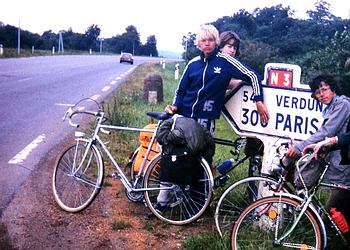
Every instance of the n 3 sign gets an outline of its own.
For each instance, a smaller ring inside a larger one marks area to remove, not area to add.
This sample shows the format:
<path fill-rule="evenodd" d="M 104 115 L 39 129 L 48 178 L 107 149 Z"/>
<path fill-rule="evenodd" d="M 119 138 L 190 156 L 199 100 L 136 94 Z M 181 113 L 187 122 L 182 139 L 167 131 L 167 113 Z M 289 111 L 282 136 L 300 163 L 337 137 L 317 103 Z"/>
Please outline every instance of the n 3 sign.
<path fill-rule="evenodd" d="M 292 70 L 286 69 L 283 70 L 279 69 L 275 69 L 273 68 L 269 70 L 268 73 L 267 79 L 268 85 L 277 87 L 286 88 L 291 88 L 292 86 L 293 78 L 293 74 Z"/>
<path fill-rule="evenodd" d="M 243 84 L 232 91 L 226 98 L 223 114 L 229 123 L 238 134 L 249 136 L 268 136 L 290 138 L 297 140 L 303 140 L 307 138 L 317 130 L 323 122 L 322 111 L 325 107 L 316 100 L 311 97 L 311 92 L 305 84 L 303 88 L 295 88 L 301 86 L 300 82 L 295 82 L 295 76 L 293 80 L 293 71 L 282 69 L 277 67 L 267 72 L 267 82 L 263 85 L 264 103 L 268 110 L 270 117 L 268 124 L 262 124 L 255 103 L 252 99 L 253 92 L 250 85 Z"/>

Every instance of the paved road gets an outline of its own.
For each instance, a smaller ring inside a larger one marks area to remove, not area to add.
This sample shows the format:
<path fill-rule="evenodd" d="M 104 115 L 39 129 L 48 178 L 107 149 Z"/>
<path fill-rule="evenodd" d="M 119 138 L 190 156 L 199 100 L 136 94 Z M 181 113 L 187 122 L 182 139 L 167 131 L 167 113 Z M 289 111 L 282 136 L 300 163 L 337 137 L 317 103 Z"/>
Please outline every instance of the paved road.
<path fill-rule="evenodd" d="M 135 65 L 119 64 L 119 56 L 59 56 L 38 57 L 14 59 L 0 59 L 0 91 L 1 95 L 0 102 L 0 216 L 20 186 L 45 154 L 71 131 L 67 123 L 63 123 L 61 118 L 68 106 L 85 97 L 92 97 L 100 102 L 122 82 L 124 78 L 134 70 L 138 64 L 151 60 L 158 60 L 154 58 L 135 58 Z"/>

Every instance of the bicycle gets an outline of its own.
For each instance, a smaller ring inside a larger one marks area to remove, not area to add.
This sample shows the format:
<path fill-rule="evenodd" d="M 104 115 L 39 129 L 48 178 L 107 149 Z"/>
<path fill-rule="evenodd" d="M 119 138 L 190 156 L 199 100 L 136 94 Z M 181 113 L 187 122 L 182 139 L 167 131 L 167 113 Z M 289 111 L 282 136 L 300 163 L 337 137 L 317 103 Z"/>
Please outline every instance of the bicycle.
<path fill-rule="evenodd" d="M 115 169 L 112 177 L 120 180 L 124 187 L 128 198 L 136 201 L 144 198 L 147 206 L 155 216 L 162 220 L 175 225 L 182 225 L 190 223 L 198 219 L 204 212 L 208 206 L 212 196 L 214 183 L 212 172 L 210 167 L 203 157 L 198 157 L 197 161 L 201 168 L 203 173 L 201 178 L 193 184 L 189 185 L 178 185 L 174 183 L 169 183 L 165 185 L 160 185 L 159 177 L 160 153 L 156 156 L 146 165 L 147 158 L 151 148 L 155 140 L 155 136 L 162 121 L 169 118 L 168 114 L 164 112 L 148 112 L 147 115 L 158 120 L 157 130 L 130 127 L 116 126 L 106 124 L 107 119 L 101 106 L 94 100 L 87 98 L 80 101 L 68 109 L 63 118 L 65 121 L 68 117 L 69 124 L 74 127 L 78 128 L 79 124 L 73 123 L 72 118 L 79 114 L 92 116 L 94 119 L 94 124 L 90 136 L 80 131 L 75 131 L 75 144 L 66 147 L 57 158 L 53 172 L 52 185 L 53 193 L 56 203 L 65 211 L 74 213 L 82 211 L 90 205 L 99 193 L 103 185 L 104 171 L 103 151 Z M 139 171 L 133 179 L 129 180 L 119 164 L 118 164 L 109 150 L 101 138 L 100 134 L 110 135 L 112 131 L 120 131 L 147 132 L 152 133 L 152 138 Z M 161 212 L 154 209 L 155 197 L 161 190 L 167 190 L 171 195 L 171 199 L 168 204 L 166 211 Z M 97 111 L 89 111 L 82 107 L 85 101 L 92 101 L 97 109 Z"/>
<path fill-rule="evenodd" d="M 323 187 L 328 188 L 350 190 L 350 186 L 343 186 L 330 183 L 323 183 L 322 180 L 329 167 L 329 163 L 327 162 L 316 184 L 310 188 L 306 187 L 305 182 L 303 187 L 299 192 L 302 196 L 298 196 L 293 194 L 277 192 L 271 196 L 262 198 L 249 205 L 240 215 L 234 224 L 231 235 L 231 249 L 257 249 L 257 245 L 261 249 L 283 249 L 287 248 L 310 249 L 325 249 L 328 244 L 328 230 L 326 226 L 325 221 L 329 223 L 330 228 L 341 238 L 343 243 L 347 243 L 343 234 L 317 195 L 317 191 Z M 298 160 L 296 164 L 296 168 L 310 155 L 308 154 Z"/>
<path fill-rule="evenodd" d="M 228 187 L 220 197 L 216 207 L 214 216 L 216 228 L 221 237 L 227 237 L 231 233 L 232 225 L 237 219 L 241 212 L 249 205 L 262 196 L 262 190 L 269 195 L 272 192 L 284 192 L 293 193 L 293 188 L 288 184 L 286 182 L 288 171 L 276 165 L 271 174 L 263 173 L 259 173 L 261 172 L 256 170 L 261 168 L 261 162 L 260 157 L 256 156 L 251 159 L 248 171 L 248 176 L 237 180 Z M 289 143 L 283 143 L 276 148 L 275 158 L 281 159 L 286 151 Z"/>

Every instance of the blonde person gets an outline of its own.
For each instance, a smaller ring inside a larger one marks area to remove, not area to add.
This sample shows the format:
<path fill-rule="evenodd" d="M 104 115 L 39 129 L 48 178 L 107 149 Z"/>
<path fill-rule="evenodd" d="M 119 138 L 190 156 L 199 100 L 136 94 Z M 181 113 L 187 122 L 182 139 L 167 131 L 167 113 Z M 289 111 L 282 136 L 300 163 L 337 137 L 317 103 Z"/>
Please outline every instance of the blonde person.
<path fill-rule="evenodd" d="M 189 61 L 184 71 L 176 90 L 173 102 L 171 105 L 166 106 L 165 111 L 171 113 L 175 113 L 195 119 L 201 124 L 207 128 L 213 133 L 215 129 L 215 120 L 220 117 L 221 110 L 224 104 L 225 94 L 226 90 L 229 86 L 231 79 L 241 80 L 251 84 L 253 91 L 253 100 L 258 103 L 263 101 L 263 96 L 261 84 L 261 79 L 256 72 L 233 57 L 221 52 L 218 48 L 220 42 L 218 30 L 212 25 L 202 25 L 197 33 L 195 44 L 201 52 L 198 56 Z M 269 116 L 265 115 L 263 122 L 267 122 Z"/>
<path fill-rule="evenodd" d="M 261 83 L 261 79 L 256 72 L 233 57 L 219 51 L 219 31 L 212 25 L 202 25 L 197 33 L 195 43 L 201 53 L 190 61 L 186 66 L 178 84 L 172 104 L 165 107 L 165 111 L 172 114 L 178 114 L 193 119 L 206 128 L 213 134 L 215 130 L 215 120 L 219 118 L 224 104 L 225 94 L 232 78 L 244 81 L 252 85 L 253 93 L 253 100 L 256 102 L 263 101 L 263 97 Z M 167 192 L 160 192 L 157 201 L 156 207 L 160 212 L 168 202 Z"/>

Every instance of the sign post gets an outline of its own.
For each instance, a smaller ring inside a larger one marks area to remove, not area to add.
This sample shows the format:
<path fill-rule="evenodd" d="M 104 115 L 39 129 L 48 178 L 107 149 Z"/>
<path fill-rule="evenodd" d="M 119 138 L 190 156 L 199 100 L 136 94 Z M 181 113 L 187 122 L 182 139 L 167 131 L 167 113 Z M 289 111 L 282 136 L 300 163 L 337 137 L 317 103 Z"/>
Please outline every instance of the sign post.
<path fill-rule="evenodd" d="M 241 136 L 254 137 L 259 138 L 264 144 L 264 153 L 262 171 L 266 172 L 268 171 L 270 155 L 274 153 L 272 149 L 278 144 L 286 142 L 303 140 L 307 138 L 317 130 L 321 125 L 323 121 L 322 114 L 324 107 L 321 103 L 311 97 L 311 92 L 308 85 L 300 84 L 300 67 L 296 65 L 284 64 L 266 64 L 265 69 L 263 86 L 264 102 L 268 110 L 270 117 L 268 124 L 262 124 L 255 104 L 252 99 L 253 92 L 250 85 L 243 84 L 239 86 L 226 96 L 225 103 L 222 114 L 234 131 Z"/>

